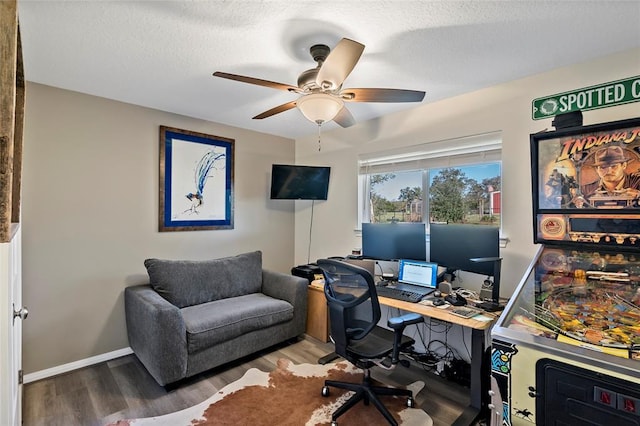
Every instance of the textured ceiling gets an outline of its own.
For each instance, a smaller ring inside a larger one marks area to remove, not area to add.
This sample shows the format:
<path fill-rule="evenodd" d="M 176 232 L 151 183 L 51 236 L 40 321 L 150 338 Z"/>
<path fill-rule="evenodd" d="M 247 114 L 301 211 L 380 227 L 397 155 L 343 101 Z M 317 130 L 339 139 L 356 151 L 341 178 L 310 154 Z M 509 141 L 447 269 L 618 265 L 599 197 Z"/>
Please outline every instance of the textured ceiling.
<path fill-rule="evenodd" d="M 640 1 L 329 1 L 279 0 L 173 1 L 44 1 L 18 0 L 26 80 L 179 114 L 292 138 L 317 132 L 317 127 L 294 109 L 263 120 L 251 120 L 254 115 L 297 98 L 293 93 L 212 77 L 216 70 L 295 85 L 299 73 L 316 65 L 308 53 L 310 45 L 321 43 L 333 46 L 344 36 L 365 44 L 367 48 L 343 87 L 376 87 L 421 90 L 427 92 L 423 104 L 616 52 L 640 46 Z M 358 123 L 417 105 L 413 104 L 349 103 L 349 108 Z M 324 129 L 338 128 L 334 123 L 326 123 Z"/>

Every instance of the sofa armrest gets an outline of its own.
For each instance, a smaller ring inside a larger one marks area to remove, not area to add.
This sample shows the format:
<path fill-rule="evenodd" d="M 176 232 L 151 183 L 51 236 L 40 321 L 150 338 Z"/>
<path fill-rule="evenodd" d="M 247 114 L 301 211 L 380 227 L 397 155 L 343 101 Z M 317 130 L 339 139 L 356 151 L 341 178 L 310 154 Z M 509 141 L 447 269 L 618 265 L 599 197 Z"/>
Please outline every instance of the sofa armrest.
<path fill-rule="evenodd" d="M 293 321 L 297 324 L 302 324 L 303 330 L 306 325 L 307 309 L 308 287 L 309 281 L 303 278 L 288 274 L 263 269 L 262 273 L 263 277 L 262 291 L 265 295 L 286 301 L 292 304 L 294 308 L 294 317 Z"/>
<path fill-rule="evenodd" d="M 171 383 L 185 377 L 187 368 L 187 353 L 186 330 L 180 310 L 161 296 L 148 285 L 137 285 L 125 288 L 125 309 L 127 332 L 130 346 L 136 355 L 158 383 L 164 385 Z"/>
<path fill-rule="evenodd" d="M 263 269 L 262 272 L 263 279 L 262 288 L 262 292 L 268 296 L 287 301 L 294 306 L 301 301 L 306 304 L 306 298 L 308 283 L 306 279 L 292 275 Z M 304 300 L 299 300 L 300 294 L 304 294 Z"/>

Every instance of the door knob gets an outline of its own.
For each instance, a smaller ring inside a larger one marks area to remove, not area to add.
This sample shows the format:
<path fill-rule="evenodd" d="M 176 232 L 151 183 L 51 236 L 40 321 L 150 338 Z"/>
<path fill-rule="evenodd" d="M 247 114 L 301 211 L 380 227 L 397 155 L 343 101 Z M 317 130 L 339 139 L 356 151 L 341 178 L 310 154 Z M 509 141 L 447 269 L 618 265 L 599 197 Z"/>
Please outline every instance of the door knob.
<path fill-rule="evenodd" d="M 16 317 L 17 317 L 23 320 L 25 320 L 28 316 L 28 309 L 25 307 L 23 307 L 18 310 L 15 309 L 15 305 L 13 305 L 13 318 L 14 322 Z"/>

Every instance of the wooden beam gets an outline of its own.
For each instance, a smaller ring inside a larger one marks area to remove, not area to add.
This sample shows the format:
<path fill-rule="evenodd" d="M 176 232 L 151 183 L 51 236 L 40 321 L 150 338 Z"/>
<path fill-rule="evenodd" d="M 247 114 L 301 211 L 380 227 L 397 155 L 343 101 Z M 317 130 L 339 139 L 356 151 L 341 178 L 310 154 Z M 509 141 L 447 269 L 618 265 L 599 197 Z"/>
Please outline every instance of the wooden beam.
<path fill-rule="evenodd" d="M 23 63 L 21 41 L 19 24 L 18 23 L 17 44 L 17 55 L 16 88 L 14 140 L 13 165 L 12 194 L 11 222 L 16 223 L 20 223 L 21 189 L 22 165 L 23 153 L 23 140 L 24 118 L 25 96 L 25 85 Z"/>
<path fill-rule="evenodd" d="M 0 44 L 0 242 L 8 242 L 11 238 L 11 217 L 13 186 L 13 166 L 14 144 L 16 92 L 17 58 L 17 0 L 11 0 L 0 2 Z"/>

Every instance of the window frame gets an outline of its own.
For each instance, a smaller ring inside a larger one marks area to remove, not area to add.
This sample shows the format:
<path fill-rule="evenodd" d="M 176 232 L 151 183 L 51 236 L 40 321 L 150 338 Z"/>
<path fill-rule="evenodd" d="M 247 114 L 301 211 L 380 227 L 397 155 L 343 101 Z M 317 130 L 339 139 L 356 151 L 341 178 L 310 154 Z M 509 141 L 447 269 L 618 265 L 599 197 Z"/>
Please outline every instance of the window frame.
<path fill-rule="evenodd" d="M 502 137 L 501 132 L 493 132 L 485 134 L 427 143 L 381 152 L 368 153 L 360 155 L 358 165 L 358 215 L 357 230 L 362 230 L 362 222 L 370 222 L 372 213 L 370 206 L 370 175 L 386 173 L 398 173 L 408 171 L 420 171 L 422 175 L 423 201 L 422 205 L 424 222 L 429 236 L 430 222 L 429 188 L 433 170 L 449 167 L 455 168 L 493 163 L 498 163 L 501 183 L 502 188 Z M 501 211 L 500 229 L 502 232 L 502 209 Z"/>

